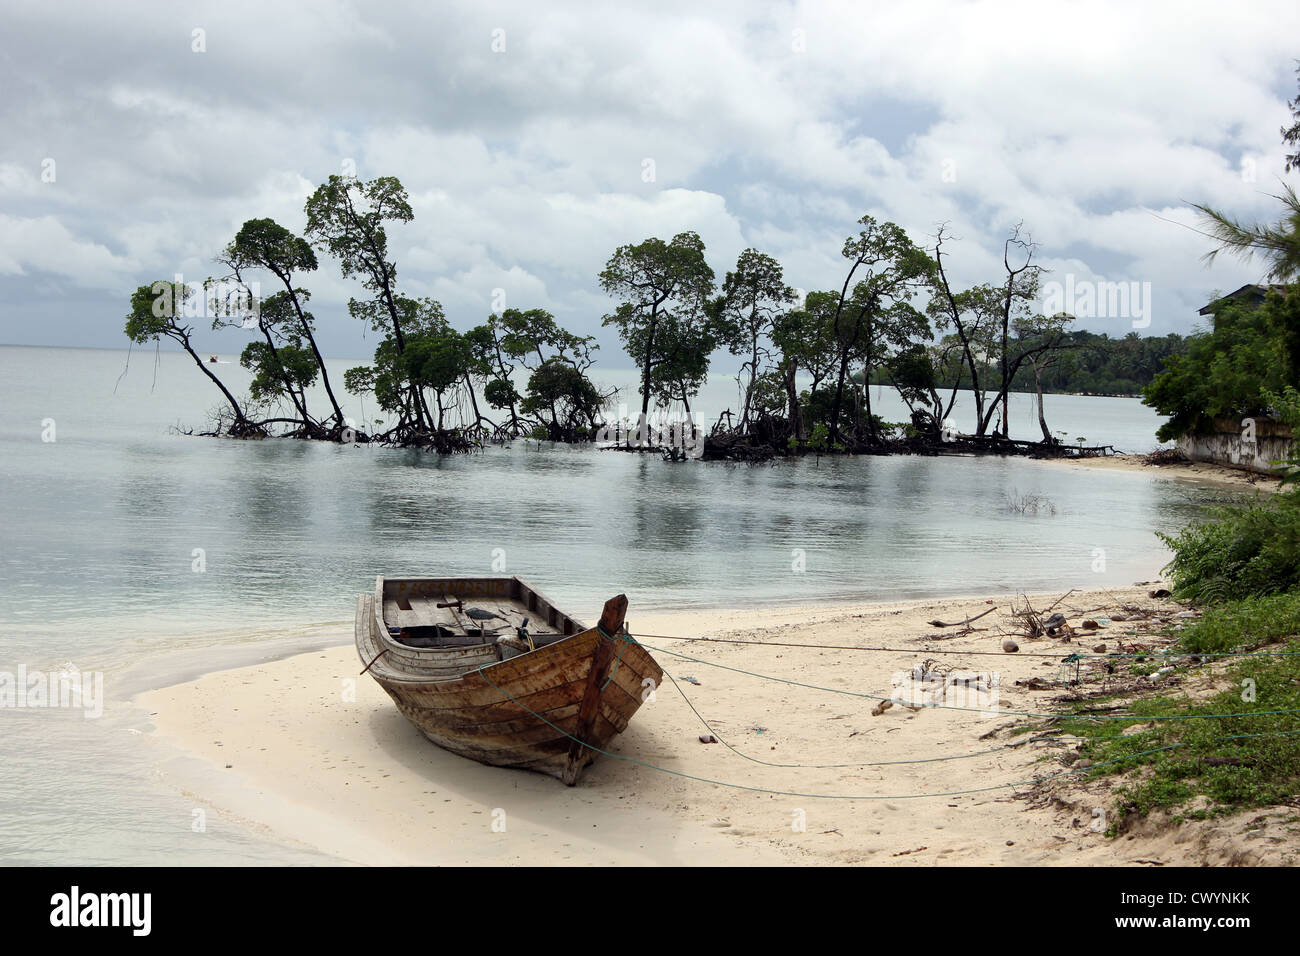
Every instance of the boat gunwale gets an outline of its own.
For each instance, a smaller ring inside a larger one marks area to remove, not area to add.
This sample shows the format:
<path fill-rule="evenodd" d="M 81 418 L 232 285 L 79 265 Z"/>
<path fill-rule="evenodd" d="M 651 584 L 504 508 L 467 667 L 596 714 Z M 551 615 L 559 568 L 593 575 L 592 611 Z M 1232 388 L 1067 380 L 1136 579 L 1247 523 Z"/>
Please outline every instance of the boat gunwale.
<path fill-rule="evenodd" d="M 377 574 L 374 595 L 358 595 L 371 598 L 370 641 L 381 654 L 371 663 L 370 672 L 374 678 L 406 686 L 444 684 L 465 679 L 477 673 L 488 686 L 494 686 L 490 679 L 482 676 L 482 672 L 518 661 L 522 662 L 542 652 L 561 653 L 573 650 L 569 642 L 599 631 L 598 627 L 585 625 L 581 620 L 563 611 L 548 597 L 519 576 L 388 577 Z M 403 665 L 410 658 L 433 664 L 445 657 L 466 656 L 498 647 L 496 642 L 443 648 L 416 648 L 399 642 L 388 633 L 388 625 L 383 616 L 384 587 L 390 582 L 454 581 L 508 580 L 518 583 L 521 594 L 530 593 L 541 603 L 579 628 L 575 633 L 510 657 L 471 667 L 459 675 L 440 677 L 422 675 Z"/>

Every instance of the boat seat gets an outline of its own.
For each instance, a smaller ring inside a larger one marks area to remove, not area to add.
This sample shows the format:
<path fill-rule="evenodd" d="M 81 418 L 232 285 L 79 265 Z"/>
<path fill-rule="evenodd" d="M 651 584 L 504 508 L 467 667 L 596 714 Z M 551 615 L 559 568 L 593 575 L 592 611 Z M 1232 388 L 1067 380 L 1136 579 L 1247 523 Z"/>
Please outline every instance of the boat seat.
<path fill-rule="evenodd" d="M 496 635 L 490 633 L 468 633 L 440 625 L 403 625 L 394 637 L 398 642 L 415 647 L 455 647 L 474 646 L 493 643 Z"/>

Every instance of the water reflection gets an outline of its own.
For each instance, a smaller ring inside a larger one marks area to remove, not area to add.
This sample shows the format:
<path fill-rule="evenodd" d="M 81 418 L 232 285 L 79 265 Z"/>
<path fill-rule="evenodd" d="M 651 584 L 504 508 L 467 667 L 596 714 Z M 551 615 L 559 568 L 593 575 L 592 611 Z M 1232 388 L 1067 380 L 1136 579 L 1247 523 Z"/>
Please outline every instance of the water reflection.
<path fill-rule="evenodd" d="M 39 634 L 81 625 L 81 640 L 112 644 L 169 636 L 351 618 L 353 592 L 367 588 L 373 573 L 492 574 L 494 564 L 526 577 L 578 611 L 624 589 L 638 605 L 744 605 L 760 601 L 883 599 L 1056 585 L 1066 579 L 1105 586 L 1155 574 L 1164 557 L 1153 531 L 1177 528 L 1209 492 L 1140 475 L 1097 473 L 1021 460 L 906 457 L 798 460 L 757 466 L 664 462 L 654 456 L 522 442 L 469 455 L 438 457 L 416 451 L 284 441 L 238 442 L 176 437 L 158 426 L 159 397 L 145 389 L 86 405 L 59 405 L 68 441 L 42 446 L 33 430 L 0 429 L 0 518 L 6 530 L 0 562 L 0 595 L 10 616 Z M 1097 438 L 1104 419 L 1125 435 L 1145 428 L 1148 410 L 1114 401 L 1098 405 Z M 70 352 L 59 360 L 89 363 L 80 380 L 121 371 L 115 360 Z M 1016 514 L 1007 498 L 1045 494 L 1056 514 Z M 43 404 L 21 388 L 27 369 L 17 368 L 18 415 L 39 421 Z M 1108 552 L 1108 572 L 1093 574 L 1090 555 L 1099 546 Z M 187 377 L 166 372 L 158 388 L 181 388 Z M 192 569 L 196 548 L 204 554 L 205 568 Z"/>

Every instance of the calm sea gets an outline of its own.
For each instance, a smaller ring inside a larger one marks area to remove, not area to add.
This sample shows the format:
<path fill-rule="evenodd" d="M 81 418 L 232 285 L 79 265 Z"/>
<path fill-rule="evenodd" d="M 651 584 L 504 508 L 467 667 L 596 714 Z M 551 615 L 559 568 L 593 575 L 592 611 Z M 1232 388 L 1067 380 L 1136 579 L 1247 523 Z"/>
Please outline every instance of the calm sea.
<path fill-rule="evenodd" d="M 1195 486 L 1140 474 L 1101 473 L 1024 460 L 909 457 L 803 460 L 756 466 L 664 462 L 655 457 L 515 442 L 513 446 L 446 458 L 400 450 L 284 441 L 241 442 L 188 437 L 179 430 L 201 427 L 219 395 L 183 353 L 134 352 L 118 351 L 3 347 L 0 355 L 0 673 L 74 666 L 103 674 L 109 706 L 98 720 L 70 710 L 0 709 L 0 862 L 263 862 L 313 859 L 230 825 L 212 825 L 199 842 L 189 830 L 189 805 L 157 783 L 132 734 L 142 715 L 120 702 L 145 687 L 191 676 L 205 659 L 234 661 L 241 650 L 304 649 L 335 640 L 351 620 L 356 593 L 371 588 L 375 574 L 514 574 L 523 575 L 580 618 L 593 618 L 604 598 L 626 591 L 634 628 L 637 609 L 824 601 L 877 601 L 954 594 L 980 595 L 1126 584 L 1156 576 L 1167 557 L 1154 532 L 1176 528 L 1195 512 L 1208 494 Z M 1066 437 L 1137 452 L 1153 449 L 1158 417 L 1134 399 L 1047 396 L 1048 424 Z M 718 376 L 696 404 L 704 419 L 737 405 L 735 381 Z M 1012 436 L 1040 438 L 1031 397 L 1013 397 Z M 907 417 L 892 390 L 872 388 L 876 410 L 892 421 Z M 245 372 L 228 356 L 214 368 L 238 394 L 248 382 Z M 373 420 L 373 409 L 351 396 L 345 411 L 360 422 Z M 1028 494 L 1047 499 L 1036 515 L 1008 506 Z M 616 370 L 597 376 L 610 384 L 631 386 L 635 373 Z"/>

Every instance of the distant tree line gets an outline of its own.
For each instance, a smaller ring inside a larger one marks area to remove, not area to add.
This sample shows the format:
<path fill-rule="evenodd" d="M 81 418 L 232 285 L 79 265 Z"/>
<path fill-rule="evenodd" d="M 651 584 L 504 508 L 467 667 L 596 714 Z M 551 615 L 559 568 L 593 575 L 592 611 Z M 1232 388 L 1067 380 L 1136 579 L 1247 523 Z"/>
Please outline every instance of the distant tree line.
<path fill-rule="evenodd" d="M 1138 397 L 1161 371 L 1168 359 L 1186 352 L 1190 339 L 1177 333 L 1145 337 L 1134 331 L 1118 338 L 1085 330 L 1073 330 L 1065 333 L 1060 360 L 1040 368 L 1039 379 L 1044 393 Z M 1012 392 L 1033 392 L 1037 390 L 1032 367 L 1022 367 L 1012 381 Z M 948 368 L 936 369 L 945 388 L 950 386 L 962 369 L 951 361 Z M 892 385 L 889 369 L 881 369 L 873 378 L 872 385 Z"/>

